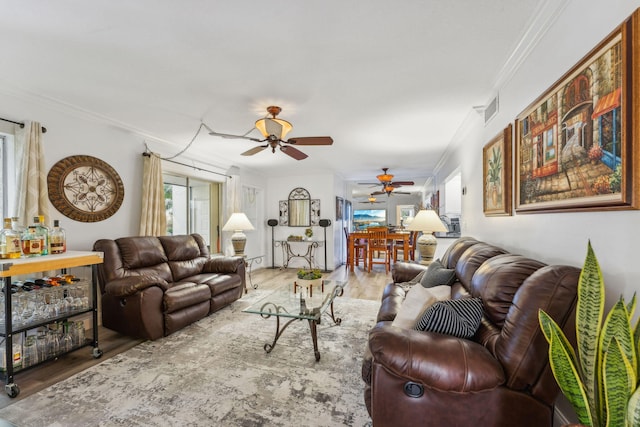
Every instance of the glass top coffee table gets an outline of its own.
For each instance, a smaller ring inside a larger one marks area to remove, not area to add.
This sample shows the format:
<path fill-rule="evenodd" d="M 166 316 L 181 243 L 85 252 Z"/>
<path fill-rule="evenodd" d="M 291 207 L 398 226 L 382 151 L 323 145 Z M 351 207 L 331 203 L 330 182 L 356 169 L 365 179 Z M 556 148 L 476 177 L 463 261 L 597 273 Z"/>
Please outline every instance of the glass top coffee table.
<path fill-rule="evenodd" d="M 319 280 L 307 284 L 306 281 L 297 280 L 291 284 L 284 285 L 242 311 L 257 314 L 266 319 L 276 317 L 276 332 L 273 342 L 264 344 L 264 349 L 268 354 L 272 351 L 283 332 L 291 323 L 297 320 L 307 320 L 310 328 L 316 361 L 321 360 L 317 342 L 317 325 L 321 324 L 321 319 L 324 314 L 328 315 L 335 325 L 341 325 L 341 319 L 335 317 L 333 306 L 335 298 L 342 295 L 345 282 L 340 282 L 328 280 Z M 286 323 L 281 327 L 281 317 Z"/>

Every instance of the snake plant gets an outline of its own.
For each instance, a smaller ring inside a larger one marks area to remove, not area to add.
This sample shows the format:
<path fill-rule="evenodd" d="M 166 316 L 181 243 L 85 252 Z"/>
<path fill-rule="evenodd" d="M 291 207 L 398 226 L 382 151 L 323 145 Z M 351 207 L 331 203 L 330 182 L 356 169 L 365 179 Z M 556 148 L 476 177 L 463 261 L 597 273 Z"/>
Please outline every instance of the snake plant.
<path fill-rule="evenodd" d="M 544 335 L 549 344 L 549 360 L 556 382 L 573 407 L 581 424 L 592 427 L 607 427 L 640 426 L 640 390 L 638 384 L 639 373 L 640 335 L 639 321 L 632 327 L 631 323 L 636 306 L 635 293 L 629 305 L 621 297 L 604 318 L 604 280 L 596 257 L 589 241 L 585 262 L 579 278 L 576 317 L 576 333 L 577 349 L 573 348 L 556 322 L 544 310 L 539 310 L 539 322 Z"/>

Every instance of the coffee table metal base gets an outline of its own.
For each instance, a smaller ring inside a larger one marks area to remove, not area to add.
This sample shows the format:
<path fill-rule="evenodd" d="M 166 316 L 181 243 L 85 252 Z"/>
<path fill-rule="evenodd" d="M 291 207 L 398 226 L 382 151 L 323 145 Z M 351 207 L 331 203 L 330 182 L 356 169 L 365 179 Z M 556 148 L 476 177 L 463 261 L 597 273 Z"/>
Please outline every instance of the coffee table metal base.
<path fill-rule="evenodd" d="M 260 315 L 264 318 L 267 319 L 273 316 L 276 318 L 276 331 L 274 339 L 272 343 L 267 343 L 263 346 L 266 353 L 270 353 L 276 345 L 279 338 L 289 325 L 295 321 L 299 321 L 304 320 L 299 318 L 292 318 L 285 323 L 280 328 L 280 318 L 283 317 L 278 314 L 283 310 L 283 308 L 272 303 L 268 303 L 264 305 L 271 304 L 275 310 L 273 314 L 264 313 Z M 317 333 L 317 325 L 321 324 L 321 320 L 322 314 L 319 312 L 315 319 L 307 319 L 309 324 L 312 341 L 313 343 L 314 353 L 316 361 L 320 361 L 320 353 L 318 348 Z M 342 320 L 339 318 L 335 317 L 333 306 L 333 300 L 330 305 L 330 311 L 329 316 L 335 325 L 340 325 Z M 342 296 L 342 289 L 340 289 L 339 295 Z"/>

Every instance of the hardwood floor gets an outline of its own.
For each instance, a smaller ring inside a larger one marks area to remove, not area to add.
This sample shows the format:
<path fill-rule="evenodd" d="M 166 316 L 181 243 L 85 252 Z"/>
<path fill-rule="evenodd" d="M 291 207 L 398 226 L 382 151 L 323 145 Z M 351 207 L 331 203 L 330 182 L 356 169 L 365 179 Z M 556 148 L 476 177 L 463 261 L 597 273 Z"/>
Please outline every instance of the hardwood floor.
<path fill-rule="evenodd" d="M 21 373 L 16 374 L 14 379 L 20 390 L 19 396 L 15 398 L 9 398 L 6 393 L 0 393 L 0 408 L 4 407 L 31 395 L 51 385 L 129 349 L 142 342 L 142 340 L 129 338 L 105 328 L 101 327 L 98 335 L 100 348 L 104 354 L 100 359 L 93 359 L 91 347 L 83 348 Z M 347 282 L 343 297 L 373 300 L 380 300 L 383 289 L 391 280 L 391 273 L 385 273 L 383 265 L 376 265 L 370 274 L 360 267 L 352 273 L 342 266 L 331 272 L 323 274 L 326 279 Z M 297 269 L 261 268 L 253 271 L 251 277 L 253 284 L 257 284 L 259 290 L 266 290 L 273 289 L 296 278 Z M 254 292 L 253 288 L 249 287 L 249 293 Z"/>

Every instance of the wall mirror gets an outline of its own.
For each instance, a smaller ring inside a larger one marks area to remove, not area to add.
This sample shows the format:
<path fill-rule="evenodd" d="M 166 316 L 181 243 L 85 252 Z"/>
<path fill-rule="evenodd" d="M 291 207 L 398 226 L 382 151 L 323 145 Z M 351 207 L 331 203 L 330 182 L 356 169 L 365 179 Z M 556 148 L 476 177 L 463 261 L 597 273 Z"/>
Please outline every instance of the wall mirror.
<path fill-rule="evenodd" d="M 320 214 L 320 201 L 317 199 L 311 199 L 309 192 L 305 189 L 299 187 L 292 190 L 287 200 L 279 201 L 279 209 L 280 217 L 279 219 L 280 225 L 294 227 L 306 227 L 318 225 Z"/>

